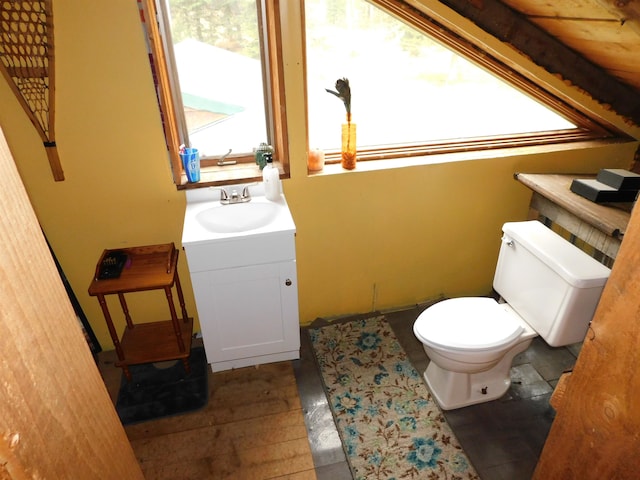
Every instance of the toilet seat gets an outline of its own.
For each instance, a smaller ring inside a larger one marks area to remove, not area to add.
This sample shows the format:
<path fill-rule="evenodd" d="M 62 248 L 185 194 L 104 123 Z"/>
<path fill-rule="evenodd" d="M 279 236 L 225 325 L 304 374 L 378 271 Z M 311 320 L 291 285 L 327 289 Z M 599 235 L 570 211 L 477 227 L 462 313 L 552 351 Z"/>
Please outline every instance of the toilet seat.
<path fill-rule="evenodd" d="M 462 297 L 442 301 L 428 308 L 419 316 L 414 325 L 414 333 L 426 345 L 445 350 L 464 352 L 480 352 L 500 349 L 513 343 L 525 331 L 517 314 L 506 305 L 497 303 L 493 298 L 479 297 Z"/>

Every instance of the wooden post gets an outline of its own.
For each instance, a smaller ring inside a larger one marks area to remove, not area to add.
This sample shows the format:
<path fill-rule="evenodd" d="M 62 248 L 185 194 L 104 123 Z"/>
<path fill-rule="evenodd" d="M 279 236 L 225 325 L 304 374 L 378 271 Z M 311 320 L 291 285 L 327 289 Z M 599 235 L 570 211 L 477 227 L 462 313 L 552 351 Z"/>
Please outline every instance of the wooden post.
<path fill-rule="evenodd" d="M 0 316 L 0 439 L 0 479 L 84 479 L 143 480 L 143 476 L 84 337 L 12 158 L 3 134 L 0 129 L 0 204 L 4 206 L 0 219 L 0 302 L 2 309 Z"/>
<path fill-rule="evenodd" d="M 557 414 L 546 442 L 533 478 L 537 480 L 598 479 L 636 479 L 640 470 L 640 404 L 640 377 L 637 373 L 640 367 L 640 235 L 640 211 L 636 208 L 633 212 L 611 274 L 608 280 L 572 375 L 566 381 L 566 388 L 557 408 Z"/>

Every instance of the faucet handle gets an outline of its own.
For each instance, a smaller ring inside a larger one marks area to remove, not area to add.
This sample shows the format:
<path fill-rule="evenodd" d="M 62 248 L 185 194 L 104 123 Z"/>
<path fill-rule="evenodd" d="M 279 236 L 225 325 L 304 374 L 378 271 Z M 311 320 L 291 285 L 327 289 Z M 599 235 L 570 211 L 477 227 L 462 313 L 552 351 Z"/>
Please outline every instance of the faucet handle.
<path fill-rule="evenodd" d="M 242 193 L 242 198 L 243 200 L 248 199 L 252 198 L 251 197 L 248 185 L 244 187 Z"/>
<path fill-rule="evenodd" d="M 224 188 L 220 188 L 220 201 L 228 201 L 229 199 L 228 195 L 225 189 Z"/>
<path fill-rule="evenodd" d="M 235 160 L 226 160 L 227 156 L 231 155 L 232 149 L 229 149 L 228 152 L 220 157 L 217 162 L 218 166 L 233 165 L 234 165 L 238 162 Z"/>

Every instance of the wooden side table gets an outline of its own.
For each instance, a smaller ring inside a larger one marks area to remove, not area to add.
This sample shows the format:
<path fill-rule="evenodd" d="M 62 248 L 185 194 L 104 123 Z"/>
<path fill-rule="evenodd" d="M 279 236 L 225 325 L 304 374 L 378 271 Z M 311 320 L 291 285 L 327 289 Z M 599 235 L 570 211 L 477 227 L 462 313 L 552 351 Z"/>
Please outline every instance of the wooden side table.
<path fill-rule="evenodd" d="M 105 250 L 97 265 L 96 274 L 88 289 L 89 295 L 97 297 L 104 315 L 111 337 L 117 352 L 118 360 L 115 365 L 122 368 L 127 379 L 131 381 L 130 365 L 181 359 L 186 371 L 190 372 L 189 359 L 193 328 L 193 319 L 188 317 L 177 269 L 178 251 L 173 243 L 166 244 L 117 249 L 128 255 L 128 260 L 119 277 L 111 279 L 98 280 L 98 270 L 103 258 L 112 250 Z M 172 319 L 135 325 L 131 318 L 124 294 L 155 289 L 164 289 Z M 116 331 L 104 296 L 111 294 L 117 294 L 126 319 L 126 326 L 121 339 Z M 172 294 L 172 288 L 175 284 L 182 315 L 182 321 L 178 318 Z"/>

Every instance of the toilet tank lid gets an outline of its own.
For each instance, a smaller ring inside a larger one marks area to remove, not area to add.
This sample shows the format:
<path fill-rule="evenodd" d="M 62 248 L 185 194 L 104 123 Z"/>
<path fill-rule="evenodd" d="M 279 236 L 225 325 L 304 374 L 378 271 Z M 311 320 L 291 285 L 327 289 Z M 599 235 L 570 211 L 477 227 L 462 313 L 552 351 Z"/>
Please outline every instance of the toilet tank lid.
<path fill-rule="evenodd" d="M 610 274 L 610 269 L 603 265 L 583 251 L 538 221 L 528 221 L 524 222 L 508 222 L 503 225 L 503 233 L 515 242 L 515 249 L 520 244 L 538 258 L 574 287 L 585 288 L 603 286 Z"/>

